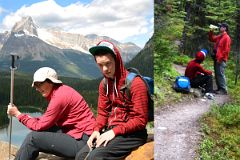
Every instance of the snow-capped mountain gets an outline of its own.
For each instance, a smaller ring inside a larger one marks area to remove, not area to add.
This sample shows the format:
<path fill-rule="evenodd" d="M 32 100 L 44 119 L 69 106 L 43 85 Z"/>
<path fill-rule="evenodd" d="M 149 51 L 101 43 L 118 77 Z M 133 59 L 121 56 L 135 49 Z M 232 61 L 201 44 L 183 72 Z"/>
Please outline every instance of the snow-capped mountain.
<path fill-rule="evenodd" d="M 0 68 L 8 68 L 10 53 L 17 53 L 21 58 L 21 68 L 25 71 L 32 73 L 38 68 L 42 66 L 51 66 L 57 70 L 59 70 L 62 75 L 74 77 L 91 78 L 95 78 L 101 75 L 94 61 L 93 57 L 89 54 L 88 49 L 97 44 L 101 40 L 105 39 L 109 40 L 115 44 L 121 51 L 124 63 L 130 61 L 141 49 L 141 48 L 132 43 L 121 43 L 109 37 L 94 35 L 94 34 L 83 36 L 85 35 L 69 33 L 60 30 L 52 29 L 42 28 L 36 25 L 31 17 L 23 17 L 21 21 L 20 21 L 15 24 L 10 32 L 0 33 Z"/>
<path fill-rule="evenodd" d="M 18 22 L 13 26 L 12 31 L 13 32 L 17 35 L 22 36 L 20 35 L 26 34 L 30 36 L 38 36 L 37 30 L 37 26 L 33 23 L 33 21 L 31 17 L 23 17 L 21 21 Z"/>

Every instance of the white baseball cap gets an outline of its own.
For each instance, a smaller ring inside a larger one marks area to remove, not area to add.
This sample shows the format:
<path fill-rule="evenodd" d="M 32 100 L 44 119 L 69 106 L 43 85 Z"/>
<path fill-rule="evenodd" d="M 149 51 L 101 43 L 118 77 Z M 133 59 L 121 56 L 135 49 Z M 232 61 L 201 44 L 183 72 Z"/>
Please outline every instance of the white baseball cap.
<path fill-rule="evenodd" d="M 35 82 L 43 82 L 47 79 L 51 80 L 54 84 L 55 83 L 61 84 L 63 82 L 59 80 L 58 81 L 58 77 L 57 74 L 55 70 L 49 67 L 43 67 L 41 68 L 40 68 L 34 73 L 32 87 L 33 87 Z"/>

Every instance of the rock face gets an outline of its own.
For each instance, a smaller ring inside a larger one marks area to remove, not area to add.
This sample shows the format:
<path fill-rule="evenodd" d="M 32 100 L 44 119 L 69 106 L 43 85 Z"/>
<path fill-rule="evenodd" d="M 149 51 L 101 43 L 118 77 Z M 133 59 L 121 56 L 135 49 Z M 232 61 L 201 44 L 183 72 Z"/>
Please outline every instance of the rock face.
<path fill-rule="evenodd" d="M 130 155 L 125 158 L 125 160 L 153 160 L 154 158 L 154 141 L 150 141 L 152 142 L 149 142 L 145 144 L 137 149 L 133 151 L 132 152 Z"/>
<path fill-rule="evenodd" d="M 9 160 L 9 143 L 1 141 L 0 142 L 0 160 Z M 11 146 L 11 153 L 12 155 L 10 156 L 11 160 L 15 159 L 14 158 L 13 154 L 14 155 L 15 155 L 17 150 L 17 147 L 13 146 Z"/>
<path fill-rule="evenodd" d="M 13 25 L 12 32 L 21 34 L 25 34 L 23 33 L 33 36 L 38 36 L 37 30 L 37 26 L 33 23 L 33 21 L 31 17 L 27 16 L 28 17 L 23 17 L 21 21 L 17 22 L 14 26 Z"/>

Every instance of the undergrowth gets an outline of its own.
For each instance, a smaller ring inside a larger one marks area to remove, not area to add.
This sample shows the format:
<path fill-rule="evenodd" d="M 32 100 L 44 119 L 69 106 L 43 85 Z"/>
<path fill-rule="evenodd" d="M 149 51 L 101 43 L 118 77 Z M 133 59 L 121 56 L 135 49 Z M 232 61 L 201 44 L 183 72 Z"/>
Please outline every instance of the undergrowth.
<path fill-rule="evenodd" d="M 200 145 L 200 151 L 201 159 L 206 160 L 235 160 L 240 159 L 240 106 L 235 104 L 231 105 L 232 104 L 227 104 L 221 107 L 217 106 L 213 107 L 211 111 L 202 118 L 201 122 L 202 126 L 202 130 L 204 133 L 204 138 Z"/>

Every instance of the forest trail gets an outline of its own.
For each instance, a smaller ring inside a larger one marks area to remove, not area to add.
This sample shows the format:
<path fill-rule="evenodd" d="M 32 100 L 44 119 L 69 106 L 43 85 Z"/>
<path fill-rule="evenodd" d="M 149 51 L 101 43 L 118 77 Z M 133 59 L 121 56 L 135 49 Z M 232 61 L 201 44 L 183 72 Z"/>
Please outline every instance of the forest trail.
<path fill-rule="evenodd" d="M 196 151 L 198 150 L 199 146 L 199 141 L 201 138 L 200 126 L 198 121 L 201 116 L 205 113 L 209 111 L 212 104 L 223 104 L 229 101 L 229 96 L 225 95 L 216 95 L 214 99 L 215 100 L 211 100 L 199 98 L 194 98 L 190 100 L 176 104 L 159 108 L 155 110 L 155 133 L 154 131 L 155 139 L 155 144 L 154 148 L 155 160 L 194 160 L 197 155 Z M 183 75 L 185 68 L 181 66 L 175 65 L 178 72 Z"/>

